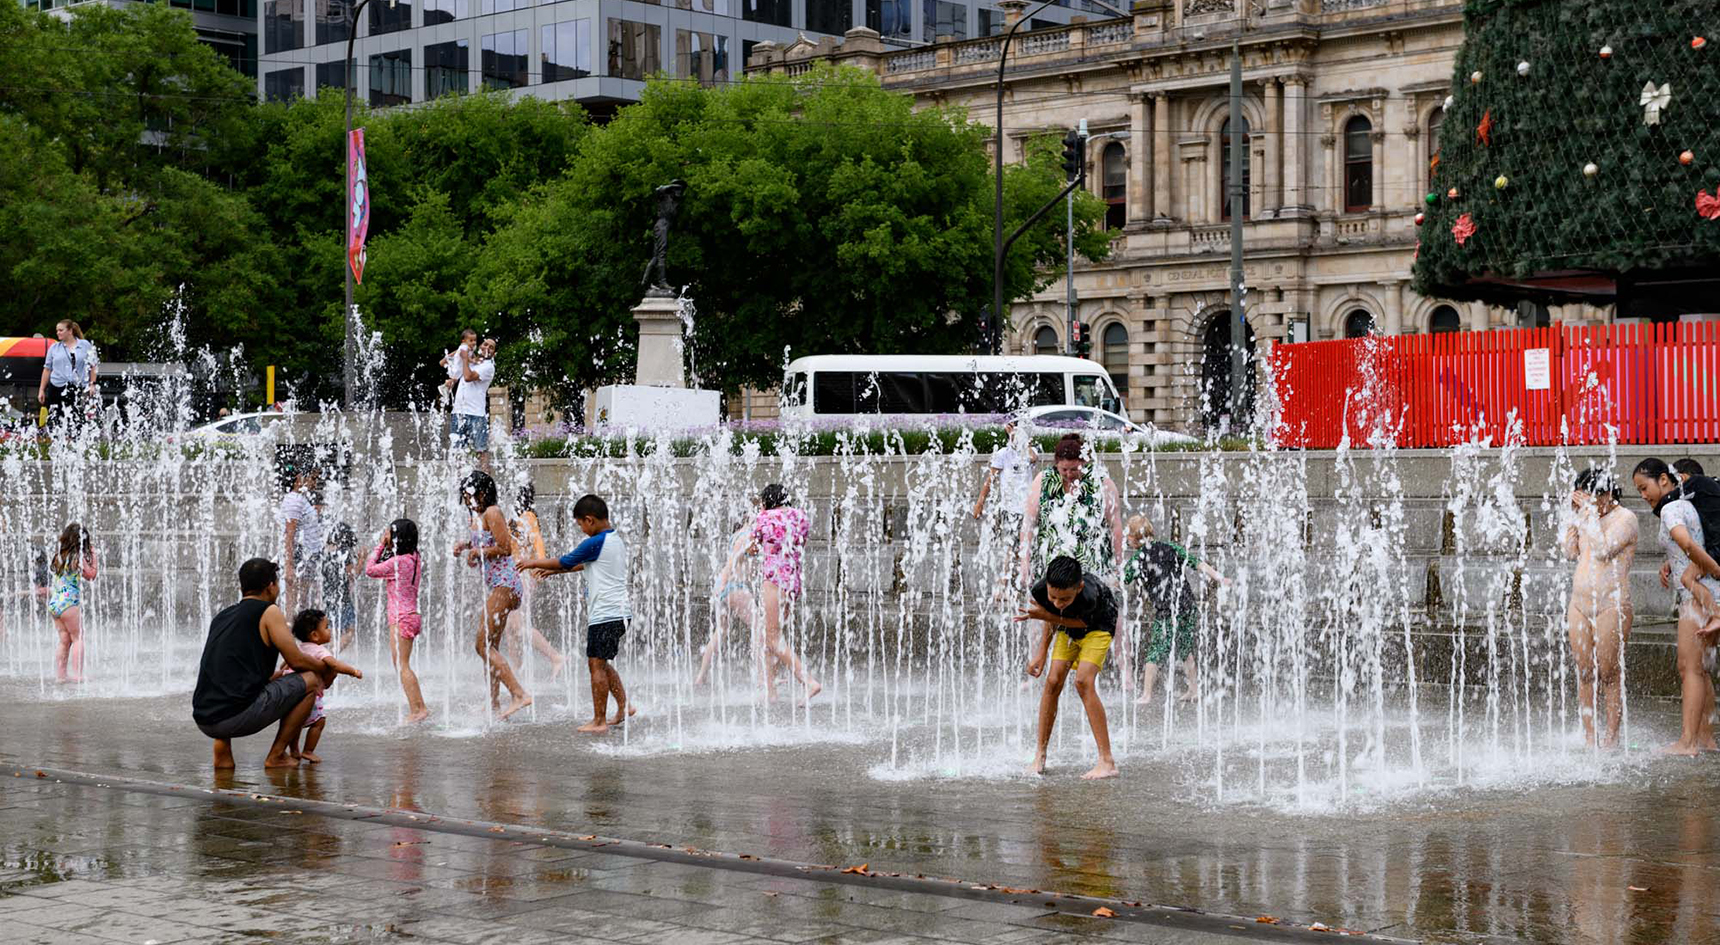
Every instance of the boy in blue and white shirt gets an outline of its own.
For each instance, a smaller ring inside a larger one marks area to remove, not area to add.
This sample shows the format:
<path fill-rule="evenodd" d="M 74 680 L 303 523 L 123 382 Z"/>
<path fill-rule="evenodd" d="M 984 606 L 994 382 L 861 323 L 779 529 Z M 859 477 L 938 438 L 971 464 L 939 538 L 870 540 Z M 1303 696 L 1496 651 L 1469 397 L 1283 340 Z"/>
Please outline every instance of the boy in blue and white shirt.
<path fill-rule="evenodd" d="M 585 571 L 588 632 L 586 652 L 591 678 L 594 708 L 593 721 L 576 729 L 582 733 L 601 733 L 637 712 L 628 704 L 621 678 L 612 663 L 631 618 L 628 589 L 629 563 L 627 543 L 611 527 L 606 501 L 589 493 L 577 500 L 572 512 L 586 539 L 572 551 L 558 558 L 529 559 L 519 565 L 521 570 L 535 569 L 545 574 Z M 607 702 L 612 694 L 616 702 L 616 715 L 606 718 Z"/>

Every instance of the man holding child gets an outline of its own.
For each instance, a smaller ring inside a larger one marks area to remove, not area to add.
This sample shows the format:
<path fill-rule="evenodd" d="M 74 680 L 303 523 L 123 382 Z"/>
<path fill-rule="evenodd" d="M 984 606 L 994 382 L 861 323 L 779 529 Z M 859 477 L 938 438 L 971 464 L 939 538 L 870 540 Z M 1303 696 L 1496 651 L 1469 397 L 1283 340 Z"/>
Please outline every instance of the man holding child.
<path fill-rule="evenodd" d="M 278 721 L 279 727 L 265 760 L 265 768 L 296 766 L 297 761 L 288 751 L 307 721 L 331 671 L 324 661 L 303 652 L 292 634 L 283 611 L 275 603 L 280 594 L 279 567 L 266 559 L 252 558 L 238 570 L 242 599 L 218 613 L 211 622 L 192 699 L 193 719 L 203 733 L 214 740 L 213 753 L 215 769 L 234 769 L 231 740 L 255 734 Z M 277 664 L 283 659 L 291 671 L 273 679 Z"/>

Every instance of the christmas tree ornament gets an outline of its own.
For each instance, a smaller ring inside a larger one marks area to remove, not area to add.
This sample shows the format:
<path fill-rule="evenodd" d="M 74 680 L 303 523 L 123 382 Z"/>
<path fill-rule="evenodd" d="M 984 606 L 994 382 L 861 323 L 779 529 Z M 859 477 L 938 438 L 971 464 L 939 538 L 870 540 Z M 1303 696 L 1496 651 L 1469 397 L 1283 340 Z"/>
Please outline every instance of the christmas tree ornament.
<path fill-rule="evenodd" d="M 1671 100 L 1670 83 L 1664 83 L 1657 88 L 1653 82 L 1649 81 L 1645 85 L 1642 91 L 1639 104 L 1644 108 L 1644 124 L 1649 125 L 1660 125 L 1662 111 L 1668 108 Z"/>
<path fill-rule="evenodd" d="M 1452 233 L 1457 243 L 1460 247 L 1477 232 L 1477 227 L 1470 214 L 1464 213 L 1457 220 L 1452 228 Z"/>
<path fill-rule="evenodd" d="M 1699 191 L 1695 201 L 1697 213 L 1706 219 L 1711 220 L 1720 220 L 1720 187 L 1716 187 L 1716 194 L 1711 196 L 1706 190 Z"/>
<path fill-rule="evenodd" d="M 1448 111 L 1452 108 L 1454 101 L 1454 97 L 1449 95 L 1443 100 L 1442 105 L 1443 109 Z"/>
<path fill-rule="evenodd" d="M 1509 184 L 1508 178 L 1504 175 L 1499 175 L 1494 181 L 1495 190 L 1505 190 Z"/>
<path fill-rule="evenodd" d="M 1438 197 L 1436 193 L 1431 192 L 1426 195 L 1425 200 L 1426 204 L 1431 206 L 1436 204 Z"/>
<path fill-rule="evenodd" d="M 1440 163 L 1440 156 L 1436 154 L 1431 158 L 1429 163 L 1430 177 L 1431 178 L 1437 175 L 1437 170 Z"/>
<path fill-rule="evenodd" d="M 1454 200 L 1459 197 L 1459 191 L 1457 187 L 1452 187 L 1447 192 L 1448 199 Z"/>
<path fill-rule="evenodd" d="M 1425 213 L 1419 212 L 1414 215 L 1414 224 L 1419 227 L 1425 222 Z"/>
<path fill-rule="evenodd" d="M 1521 77 L 1527 77 L 1530 71 L 1530 63 L 1527 61 L 1520 61 L 1516 67 L 1517 74 Z"/>
<path fill-rule="evenodd" d="M 1707 42 L 1705 38 L 1701 36 L 1696 36 L 1691 39 L 1690 45 L 1693 50 L 1700 50 L 1705 48 Z"/>
<path fill-rule="evenodd" d="M 1484 146 L 1490 146 L 1491 142 L 1491 133 L 1493 126 L 1490 109 L 1484 113 L 1483 119 L 1477 127 L 1476 132 L 1479 143 Z"/>
<path fill-rule="evenodd" d="M 1689 150 L 1685 150 L 1680 154 L 1679 158 L 1680 164 L 1688 166 L 1693 162 L 1694 158 L 1693 152 Z"/>
<path fill-rule="evenodd" d="M 1613 48 L 1609 45 L 1603 45 L 1599 51 L 1599 55 L 1603 60 L 1610 59 L 1613 54 Z"/>
<path fill-rule="evenodd" d="M 1477 70 L 1471 73 L 1470 80 L 1472 84 L 1478 84 L 1482 81 L 1483 73 Z"/>
<path fill-rule="evenodd" d="M 1598 165 L 1592 162 L 1585 164 L 1582 171 L 1585 176 L 1591 178 L 1595 177 L 1598 173 Z"/>

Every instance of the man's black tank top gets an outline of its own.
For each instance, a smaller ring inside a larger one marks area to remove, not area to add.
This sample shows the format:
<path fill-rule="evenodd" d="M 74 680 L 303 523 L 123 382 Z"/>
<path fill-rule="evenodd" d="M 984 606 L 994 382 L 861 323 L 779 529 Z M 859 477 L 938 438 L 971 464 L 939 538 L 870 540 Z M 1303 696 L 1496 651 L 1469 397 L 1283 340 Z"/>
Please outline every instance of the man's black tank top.
<path fill-rule="evenodd" d="M 223 610 L 212 619 L 201 660 L 198 678 L 192 700 L 194 722 L 205 725 L 215 724 L 232 717 L 250 706 L 268 683 L 280 658 L 276 650 L 262 639 L 259 621 L 271 604 L 255 598 L 246 598 Z"/>

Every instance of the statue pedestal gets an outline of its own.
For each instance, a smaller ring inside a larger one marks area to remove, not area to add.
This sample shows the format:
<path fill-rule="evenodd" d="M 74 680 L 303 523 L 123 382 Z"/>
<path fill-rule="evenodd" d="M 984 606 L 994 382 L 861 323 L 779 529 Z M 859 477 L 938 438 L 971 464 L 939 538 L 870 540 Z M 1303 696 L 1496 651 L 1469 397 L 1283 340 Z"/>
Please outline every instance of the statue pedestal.
<path fill-rule="evenodd" d="M 636 380 L 633 385 L 611 385 L 598 388 L 594 393 L 591 426 L 613 430 L 669 430 L 716 426 L 720 421 L 720 395 L 718 391 L 687 389 L 683 365 L 682 336 L 679 301 L 672 296 L 650 294 L 631 311 L 640 326 Z"/>
<path fill-rule="evenodd" d="M 686 388 L 682 347 L 682 323 L 680 319 L 678 298 L 649 294 L 631 311 L 640 327 L 635 385 L 649 387 Z"/>

